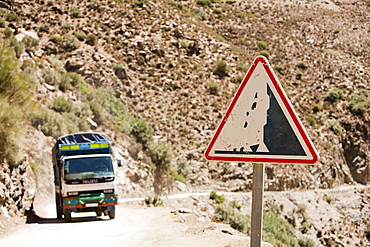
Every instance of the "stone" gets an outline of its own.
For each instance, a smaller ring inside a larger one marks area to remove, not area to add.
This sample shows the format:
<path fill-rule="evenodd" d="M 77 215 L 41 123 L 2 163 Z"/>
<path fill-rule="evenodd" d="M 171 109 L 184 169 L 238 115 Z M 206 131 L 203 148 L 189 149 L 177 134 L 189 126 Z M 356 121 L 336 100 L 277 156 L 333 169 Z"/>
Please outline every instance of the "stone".
<path fill-rule="evenodd" d="M 21 41 L 27 36 L 32 38 L 38 41 L 39 41 L 39 39 L 38 34 L 34 31 L 27 31 L 23 28 L 19 28 L 18 31 L 19 33 L 13 37 L 18 41 Z"/>
<path fill-rule="evenodd" d="M 185 192 L 187 188 L 186 184 L 178 181 L 175 181 L 175 187 L 181 192 Z"/>
<path fill-rule="evenodd" d="M 185 214 L 190 213 L 193 211 L 187 208 L 182 208 L 177 211 L 180 213 L 184 213 Z"/>
<path fill-rule="evenodd" d="M 65 69 L 69 72 L 75 72 L 82 68 L 84 66 L 84 62 L 81 60 L 73 59 L 71 59 L 67 61 L 65 65 Z"/>

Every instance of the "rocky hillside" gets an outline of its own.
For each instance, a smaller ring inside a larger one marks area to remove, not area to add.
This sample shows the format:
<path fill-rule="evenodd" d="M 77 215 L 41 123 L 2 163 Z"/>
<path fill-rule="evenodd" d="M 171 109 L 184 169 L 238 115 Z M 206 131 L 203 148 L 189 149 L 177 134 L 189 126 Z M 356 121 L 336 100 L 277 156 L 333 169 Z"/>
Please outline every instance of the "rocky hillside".
<path fill-rule="evenodd" d="M 41 1 L 2 1 L 2 29 L 5 38 L 14 37 L 23 46 L 15 46 L 17 56 L 22 61 L 22 69 L 29 72 L 35 87 L 35 99 L 42 110 L 31 117 L 31 125 L 48 136 L 56 137 L 67 132 L 90 130 L 109 130 L 117 141 L 126 139 L 127 127 L 124 118 L 128 114 L 144 120 L 153 130 L 154 135 L 170 143 L 175 153 L 175 161 L 187 167 L 187 181 L 192 184 L 209 184 L 211 180 L 220 181 L 233 191 L 242 191 L 250 188 L 251 168 L 246 164 L 230 164 L 206 162 L 203 156 L 204 150 L 238 86 L 255 56 L 262 54 L 269 59 L 321 156 L 320 162 L 314 166 L 283 166 L 269 165 L 267 169 L 267 190 L 282 190 L 296 188 L 329 188 L 339 184 L 356 182 L 366 184 L 369 178 L 369 71 L 367 10 L 370 4 L 366 1 L 283 1 L 123 1 L 85 0 L 66 4 L 59 1 Z M 140 147 L 126 141 L 126 148 L 134 159 L 140 159 Z M 107 120 L 101 115 L 106 111 L 115 117 Z M 123 104 L 128 113 L 117 112 Z"/>
<path fill-rule="evenodd" d="M 171 144 L 176 153 L 176 159 L 186 163 L 190 170 L 188 181 L 194 184 L 209 183 L 209 179 L 226 182 L 232 190 L 238 191 L 250 188 L 250 169 L 237 168 L 244 165 L 206 162 L 203 156 L 204 150 L 254 57 L 261 54 L 268 57 L 321 156 L 320 162 L 314 166 L 279 166 L 271 165 L 267 168 L 268 190 L 279 190 L 298 188 L 329 188 L 339 184 L 356 182 L 366 184 L 369 178 L 369 89 L 368 82 L 369 73 L 368 30 L 367 1 L 147 1 L 117 1 L 89 0 L 63 4 L 57 1 L 15 1 L 11 10 L 19 16 L 16 22 L 5 22 L 15 34 L 29 35 L 38 41 L 20 56 L 34 62 L 42 69 L 36 75 L 38 86 L 37 98 L 41 105 L 47 105 L 56 97 L 63 95 L 67 100 L 76 104 L 85 99 L 81 95 L 81 88 L 59 86 L 43 69 L 62 70 L 80 75 L 86 83 L 97 88 L 113 88 L 115 96 L 127 106 L 129 112 L 142 119 L 153 128 L 154 134 Z M 94 129 L 89 117 L 83 116 Z"/>
<path fill-rule="evenodd" d="M 129 1 L 87 0 L 65 4 L 59 1 L 18 1 L 2 1 L 1 28 L 4 38 L 17 40 L 13 45 L 17 56 L 21 62 L 21 69 L 29 74 L 34 88 L 34 100 L 38 105 L 29 119 L 29 139 L 41 134 L 55 138 L 68 132 L 93 130 L 108 132 L 121 147 L 122 157 L 131 158 L 135 168 L 147 163 L 140 146 L 128 137 L 130 127 L 127 119 L 133 117 L 143 120 L 152 129 L 154 136 L 170 144 L 174 152 L 173 166 L 186 177 L 187 184 L 220 186 L 232 191 L 243 191 L 251 188 L 252 168 L 247 164 L 206 162 L 203 152 L 254 57 L 262 54 L 268 58 L 321 156 L 320 161 L 314 166 L 268 165 L 266 171 L 267 177 L 266 190 L 329 188 L 345 183 L 366 183 L 369 179 L 369 66 L 367 11 L 370 7 L 367 1 L 190 1 Z M 44 158 L 33 146 L 24 147 L 25 153 L 32 153 L 31 162 L 37 164 Z M 135 182 L 142 180 L 137 172 L 127 172 Z"/>

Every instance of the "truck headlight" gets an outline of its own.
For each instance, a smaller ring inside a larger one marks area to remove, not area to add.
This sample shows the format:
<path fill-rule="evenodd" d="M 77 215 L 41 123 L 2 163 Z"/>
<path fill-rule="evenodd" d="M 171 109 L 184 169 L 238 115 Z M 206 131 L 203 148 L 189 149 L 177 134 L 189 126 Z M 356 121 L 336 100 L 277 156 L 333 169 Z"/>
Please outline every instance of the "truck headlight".
<path fill-rule="evenodd" d="M 114 193 L 114 189 L 106 189 L 102 192 L 107 193 Z"/>
<path fill-rule="evenodd" d="M 67 195 L 70 196 L 77 196 L 78 194 L 77 190 L 76 192 L 68 192 Z"/>

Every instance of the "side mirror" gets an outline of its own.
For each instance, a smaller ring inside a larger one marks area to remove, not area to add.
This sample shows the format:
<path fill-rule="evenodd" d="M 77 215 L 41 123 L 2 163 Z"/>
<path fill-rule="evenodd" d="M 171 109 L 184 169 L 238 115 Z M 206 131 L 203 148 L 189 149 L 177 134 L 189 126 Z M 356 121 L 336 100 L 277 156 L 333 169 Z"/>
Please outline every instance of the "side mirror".
<path fill-rule="evenodd" d="M 122 167 L 122 161 L 121 160 L 117 160 L 117 163 L 118 167 Z"/>

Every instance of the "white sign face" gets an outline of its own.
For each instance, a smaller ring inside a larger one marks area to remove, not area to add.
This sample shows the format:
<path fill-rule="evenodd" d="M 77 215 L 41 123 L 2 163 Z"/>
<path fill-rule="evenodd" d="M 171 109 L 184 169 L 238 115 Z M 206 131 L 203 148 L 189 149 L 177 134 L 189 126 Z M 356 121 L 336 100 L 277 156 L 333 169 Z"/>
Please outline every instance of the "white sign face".
<path fill-rule="evenodd" d="M 263 57 L 259 56 L 255 60 L 239 88 L 227 112 L 219 126 L 205 153 L 205 157 L 210 160 L 271 163 L 291 163 L 314 164 L 318 159 L 318 155 L 300 121 L 299 120 L 267 60 Z"/>

